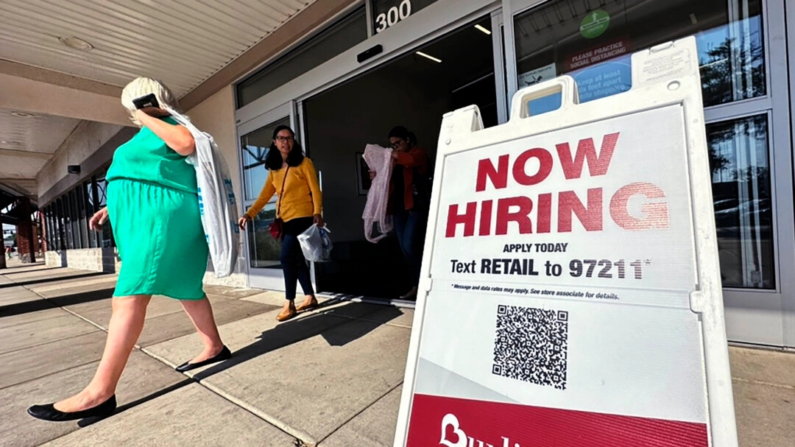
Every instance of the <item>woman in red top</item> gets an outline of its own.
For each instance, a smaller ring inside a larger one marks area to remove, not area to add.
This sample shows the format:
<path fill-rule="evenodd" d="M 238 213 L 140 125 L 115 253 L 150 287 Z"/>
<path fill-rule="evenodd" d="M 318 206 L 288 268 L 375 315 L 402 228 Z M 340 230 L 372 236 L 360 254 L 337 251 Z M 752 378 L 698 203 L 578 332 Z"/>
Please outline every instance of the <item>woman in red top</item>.
<path fill-rule="evenodd" d="M 403 299 L 416 299 L 421 267 L 424 239 L 430 201 L 429 166 L 429 158 L 426 150 L 417 146 L 416 136 L 403 126 L 396 126 L 389 133 L 390 144 L 393 150 L 393 166 L 387 211 L 393 218 L 395 231 L 408 268 L 412 287 L 410 291 L 399 298 Z M 371 171 L 370 177 L 375 178 L 375 172 Z"/>

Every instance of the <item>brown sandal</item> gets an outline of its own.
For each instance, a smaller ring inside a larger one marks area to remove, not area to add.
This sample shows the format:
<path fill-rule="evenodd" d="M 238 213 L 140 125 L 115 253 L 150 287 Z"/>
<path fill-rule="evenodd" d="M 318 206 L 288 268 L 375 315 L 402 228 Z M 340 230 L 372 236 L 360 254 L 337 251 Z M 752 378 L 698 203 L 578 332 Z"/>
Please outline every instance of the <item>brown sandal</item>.
<path fill-rule="evenodd" d="M 287 310 L 283 310 L 279 313 L 277 317 L 277 321 L 282 322 L 290 319 L 296 316 L 297 314 L 296 308 L 294 306 L 290 306 Z"/>
<path fill-rule="evenodd" d="M 303 303 L 296 308 L 296 311 L 299 312 L 312 309 L 317 308 L 319 304 L 317 300 L 314 296 L 309 303 L 310 304 Z"/>

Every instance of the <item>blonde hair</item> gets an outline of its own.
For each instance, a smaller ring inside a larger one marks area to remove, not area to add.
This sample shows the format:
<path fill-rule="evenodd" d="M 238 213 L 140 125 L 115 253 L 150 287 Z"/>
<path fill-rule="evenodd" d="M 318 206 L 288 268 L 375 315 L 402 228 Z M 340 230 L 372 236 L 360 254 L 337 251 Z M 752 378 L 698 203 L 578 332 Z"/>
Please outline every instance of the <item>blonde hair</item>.
<path fill-rule="evenodd" d="M 140 128 L 142 124 L 134 116 L 136 108 L 132 100 L 151 94 L 155 95 L 160 106 L 166 105 L 178 112 L 181 112 L 177 99 L 167 87 L 157 80 L 146 77 L 138 77 L 127 85 L 123 90 L 121 98 L 121 103 L 129 111 L 131 120 Z"/>

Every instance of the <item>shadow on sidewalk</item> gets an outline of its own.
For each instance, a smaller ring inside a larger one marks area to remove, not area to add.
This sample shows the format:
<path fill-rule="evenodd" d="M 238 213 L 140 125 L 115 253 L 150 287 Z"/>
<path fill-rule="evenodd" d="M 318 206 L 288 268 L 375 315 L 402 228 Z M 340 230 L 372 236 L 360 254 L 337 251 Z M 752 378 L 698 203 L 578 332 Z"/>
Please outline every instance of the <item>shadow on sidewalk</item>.
<path fill-rule="evenodd" d="M 110 417 L 116 416 L 126 411 L 134 408 L 140 405 L 165 395 L 189 385 L 195 383 L 195 381 L 191 379 L 186 379 L 177 383 L 159 390 L 136 400 L 117 407 L 116 411 Z M 86 418 L 78 421 L 77 425 L 82 428 L 83 428 L 107 418 Z"/>
<path fill-rule="evenodd" d="M 397 308 L 384 307 L 380 309 L 371 309 L 373 305 L 351 302 L 345 305 L 324 311 L 322 308 L 341 303 L 335 299 L 325 303 L 313 313 L 278 325 L 272 329 L 263 332 L 254 343 L 234 352 L 231 359 L 196 374 L 193 378 L 189 378 L 119 407 L 113 416 L 194 383 L 199 382 L 216 374 L 265 354 L 321 334 L 331 346 L 343 346 L 365 336 L 377 328 L 402 315 L 401 311 Z M 89 417 L 78 422 L 79 427 L 85 427 L 101 420 Z M 71 300 L 73 296 L 57 298 L 53 300 Z M 349 324 L 347 330 L 333 330 Z M 69 305 L 64 302 L 59 305 Z M 88 292 L 99 293 L 106 291 Z M 358 315 L 354 319 L 351 315 Z"/>
<path fill-rule="evenodd" d="M 0 270 L 0 275 L 19 274 L 25 273 L 29 273 L 53 270 L 62 269 L 66 267 L 52 267 L 40 268 L 22 271 L 11 271 L 16 269 L 20 269 L 27 266 L 17 266 L 13 267 L 9 267 L 4 270 Z"/>
<path fill-rule="evenodd" d="M 114 290 L 113 288 L 84 292 L 47 299 L 43 298 L 37 300 L 19 303 L 4 306 L 0 306 L 0 318 L 13 316 L 22 314 L 50 309 L 58 307 L 62 307 L 111 298 Z"/>
<path fill-rule="evenodd" d="M 78 279 L 88 278 L 103 275 L 108 275 L 107 273 L 101 272 L 90 272 L 92 273 L 87 273 L 70 276 L 63 276 L 32 280 L 28 281 L 5 284 L 0 284 L 0 289 L 14 287 L 21 287 L 51 282 L 60 281 L 64 281 Z"/>
<path fill-rule="evenodd" d="M 4 268 L 6 269 L 0 270 L 1 273 L 4 270 L 12 270 L 25 268 L 29 268 L 39 266 L 43 266 L 47 265 L 43 262 L 38 262 L 34 263 L 32 263 L 22 264 L 8 267 Z M 35 271 L 42 270 L 48 270 L 52 268 L 61 268 L 62 267 L 51 267 L 51 268 L 39 269 Z"/>
<path fill-rule="evenodd" d="M 357 308 L 369 308 L 373 306 L 361 303 L 349 303 L 344 306 L 334 308 L 324 312 L 322 308 L 338 303 L 334 302 L 327 302 L 312 314 L 279 324 L 275 327 L 262 333 L 254 343 L 234 352 L 232 358 L 215 366 L 209 368 L 195 375 L 194 379 L 200 381 L 257 357 L 318 335 L 322 335 L 331 346 L 343 346 L 365 336 L 377 328 L 402 315 L 401 311 L 396 308 L 387 307 L 370 311 L 357 312 Z M 344 325 L 350 325 L 348 330 L 331 330 Z M 349 315 L 361 315 L 353 318 Z"/>

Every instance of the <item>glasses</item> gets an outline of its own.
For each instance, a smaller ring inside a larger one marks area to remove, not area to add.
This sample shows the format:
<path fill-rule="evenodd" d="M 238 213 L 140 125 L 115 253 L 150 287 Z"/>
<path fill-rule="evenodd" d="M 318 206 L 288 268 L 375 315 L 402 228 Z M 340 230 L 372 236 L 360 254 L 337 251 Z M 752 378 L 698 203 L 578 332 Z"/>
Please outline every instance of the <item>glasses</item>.
<path fill-rule="evenodd" d="M 390 147 L 393 149 L 398 149 L 396 148 L 400 147 L 403 142 L 402 139 L 401 141 L 395 142 L 390 143 Z"/>
<path fill-rule="evenodd" d="M 280 142 L 291 142 L 295 139 L 291 136 L 277 136 L 275 139 Z"/>

